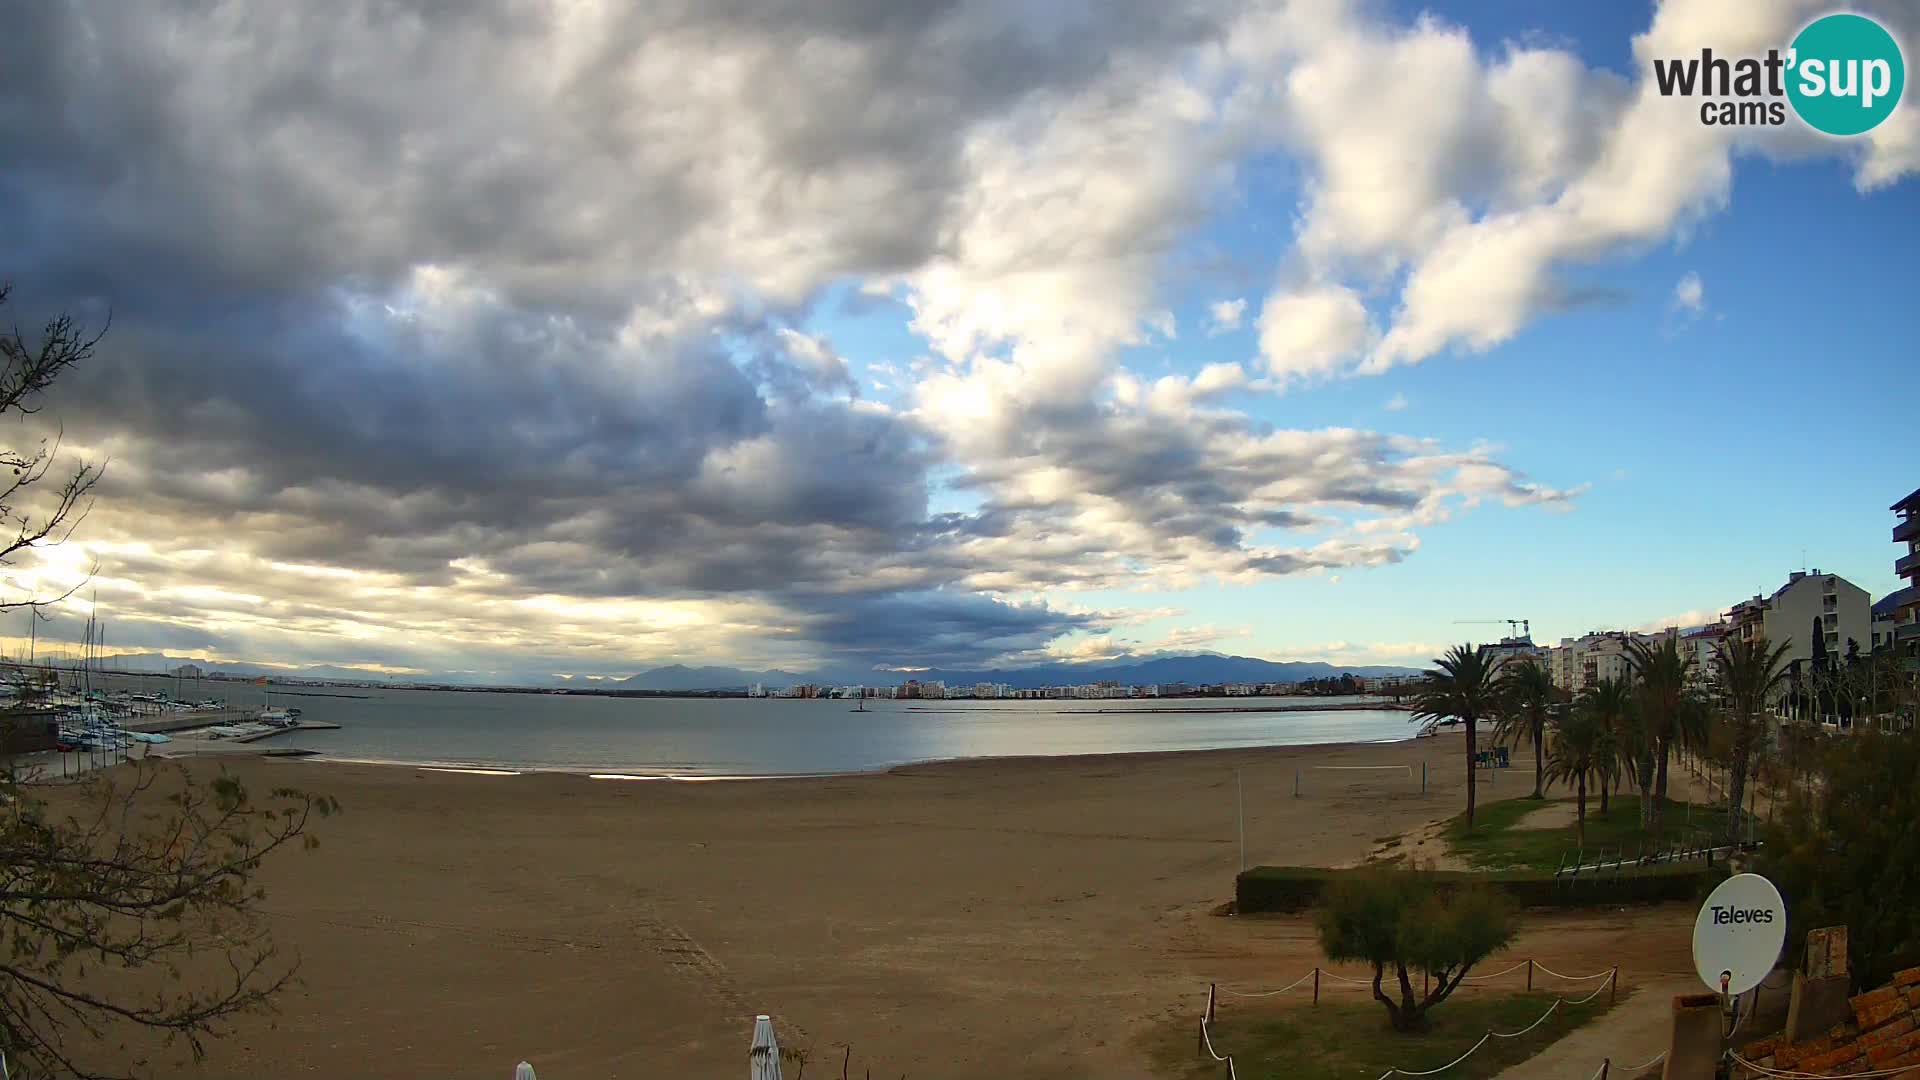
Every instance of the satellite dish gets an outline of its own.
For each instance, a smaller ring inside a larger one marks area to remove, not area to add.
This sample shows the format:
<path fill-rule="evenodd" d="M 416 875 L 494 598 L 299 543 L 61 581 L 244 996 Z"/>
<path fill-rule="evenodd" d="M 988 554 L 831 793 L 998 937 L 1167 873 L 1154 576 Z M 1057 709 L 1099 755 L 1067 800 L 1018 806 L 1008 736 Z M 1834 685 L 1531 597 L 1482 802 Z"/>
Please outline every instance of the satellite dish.
<path fill-rule="evenodd" d="M 1748 873 L 1731 876 L 1714 890 L 1698 912 L 1691 946 L 1697 972 L 1704 983 L 1717 994 L 1738 995 L 1758 986 L 1777 962 L 1785 941 L 1786 907 L 1778 891 L 1769 880 L 1757 874 Z"/>

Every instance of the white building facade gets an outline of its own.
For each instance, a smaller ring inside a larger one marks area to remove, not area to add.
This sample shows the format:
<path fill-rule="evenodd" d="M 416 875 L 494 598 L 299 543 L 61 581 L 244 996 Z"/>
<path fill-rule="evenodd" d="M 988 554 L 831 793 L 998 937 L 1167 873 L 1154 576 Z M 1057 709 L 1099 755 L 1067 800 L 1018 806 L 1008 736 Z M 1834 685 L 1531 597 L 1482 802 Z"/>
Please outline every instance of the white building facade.
<path fill-rule="evenodd" d="M 1786 662 L 1807 662 L 1812 658 L 1816 621 L 1827 655 L 1836 658 L 1844 656 L 1851 640 L 1863 653 L 1869 650 L 1872 640 L 1871 599 L 1866 591 L 1839 576 L 1816 569 L 1809 573 L 1792 572 L 1786 584 L 1769 596 L 1757 596 L 1734 605 L 1728 614 L 1729 633 L 1742 641 L 1763 637 L 1772 645 L 1787 644 Z"/>

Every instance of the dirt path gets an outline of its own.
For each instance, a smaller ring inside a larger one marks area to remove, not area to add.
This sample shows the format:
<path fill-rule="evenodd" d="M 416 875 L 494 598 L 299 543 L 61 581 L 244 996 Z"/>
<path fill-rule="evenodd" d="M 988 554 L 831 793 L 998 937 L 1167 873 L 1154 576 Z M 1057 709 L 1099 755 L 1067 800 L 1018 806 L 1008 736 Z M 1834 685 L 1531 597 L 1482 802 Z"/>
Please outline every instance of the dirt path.
<path fill-rule="evenodd" d="M 1497 1075 L 1494 1080 L 1593 1080 L 1604 1061 L 1610 1061 L 1609 1080 L 1635 1080 L 1667 1045 L 1671 1021 L 1672 996 L 1696 989 L 1697 979 L 1666 977 L 1643 984 L 1630 997 L 1603 1016 L 1554 1043 L 1538 1055 Z"/>

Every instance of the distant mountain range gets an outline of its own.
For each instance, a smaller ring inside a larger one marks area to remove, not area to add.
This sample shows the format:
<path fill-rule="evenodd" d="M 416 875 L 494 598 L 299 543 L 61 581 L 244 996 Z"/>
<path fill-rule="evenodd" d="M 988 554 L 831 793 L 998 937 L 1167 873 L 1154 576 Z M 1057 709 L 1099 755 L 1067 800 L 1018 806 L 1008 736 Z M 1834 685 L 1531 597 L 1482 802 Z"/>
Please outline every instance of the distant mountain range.
<path fill-rule="evenodd" d="M 624 679 L 551 676 L 512 677 L 453 672 L 395 676 L 373 670 L 333 665 L 315 665 L 294 669 L 243 662 L 217 662 L 152 653 L 110 655 L 95 662 L 100 669 L 164 674 L 191 662 L 207 674 L 251 678 L 263 675 L 284 678 L 406 684 L 638 690 L 664 692 L 744 688 L 757 683 L 773 689 L 808 682 L 835 685 L 894 685 L 910 679 L 945 682 L 948 686 L 969 686 L 980 682 L 1003 683 L 1019 689 L 1113 681 L 1124 685 L 1246 683 L 1293 683 L 1350 673 L 1357 676 L 1417 675 L 1419 668 L 1375 665 L 1337 665 L 1319 661 L 1278 661 L 1214 654 L 1162 654 L 1104 663 L 1056 663 L 1014 669 L 891 671 L 837 669 L 811 672 L 756 671 L 724 666 L 669 665 L 648 670 Z"/>

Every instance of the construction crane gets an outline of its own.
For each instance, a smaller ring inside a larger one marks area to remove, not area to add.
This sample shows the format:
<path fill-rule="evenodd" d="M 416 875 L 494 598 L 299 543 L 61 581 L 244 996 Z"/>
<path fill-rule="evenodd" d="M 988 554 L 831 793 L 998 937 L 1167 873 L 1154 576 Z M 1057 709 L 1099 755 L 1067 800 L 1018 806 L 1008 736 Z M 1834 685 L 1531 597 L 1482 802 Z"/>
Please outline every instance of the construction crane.
<path fill-rule="evenodd" d="M 1524 636 L 1530 639 L 1530 620 L 1524 619 L 1490 619 L 1468 620 L 1454 620 L 1455 625 L 1491 625 L 1506 624 L 1509 629 L 1509 637 L 1517 637 Z"/>

